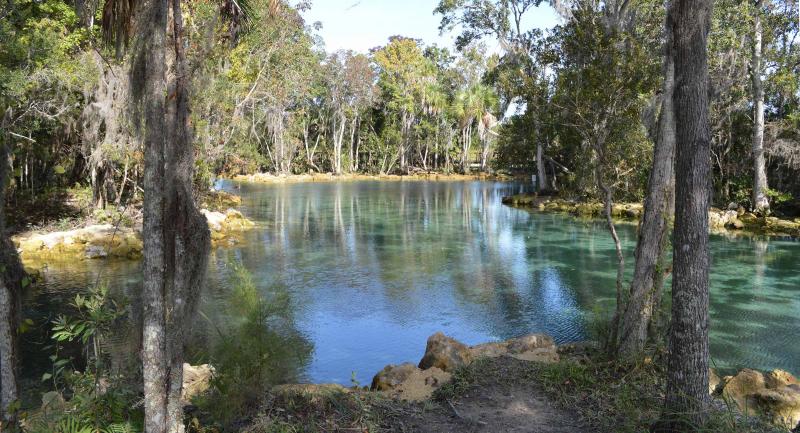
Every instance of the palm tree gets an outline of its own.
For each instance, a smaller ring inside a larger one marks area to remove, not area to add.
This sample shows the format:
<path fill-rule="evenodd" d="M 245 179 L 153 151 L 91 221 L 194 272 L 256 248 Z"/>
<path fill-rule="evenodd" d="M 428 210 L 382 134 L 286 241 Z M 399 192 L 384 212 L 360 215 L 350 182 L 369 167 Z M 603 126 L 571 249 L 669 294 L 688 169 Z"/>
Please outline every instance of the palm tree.
<path fill-rule="evenodd" d="M 453 112 L 458 120 L 459 128 L 461 131 L 461 162 L 462 170 L 465 174 L 468 170 L 469 151 L 471 147 L 473 128 L 477 120 L 479 131 L 491 122 L 492 115 L 488 112 L 497 105 L 498 98 L 492 88 L 483 84 L 478 83 L 471 85 L 465 89 L 457 93 L 454 103 Z M 490 115 L 485 124 L 483 120 L 486 114 Z"/>

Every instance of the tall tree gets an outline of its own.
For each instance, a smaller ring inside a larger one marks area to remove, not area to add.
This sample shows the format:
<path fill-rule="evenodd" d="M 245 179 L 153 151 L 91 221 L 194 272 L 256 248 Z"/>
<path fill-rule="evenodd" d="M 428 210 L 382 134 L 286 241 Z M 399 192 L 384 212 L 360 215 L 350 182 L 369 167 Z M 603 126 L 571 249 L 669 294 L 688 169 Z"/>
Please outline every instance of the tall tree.
<path fill-rule="evenodd" d="M 753 104 L 753 115 L 754 125 L 752 143 L 752 148 L 754 167 L 754 173 L 752 197 L 752 204 L 753 210 L 759 213 L 769 212 L 769 201 L 767 195 L 768 186 L 764 145 L 765 119 L 764 96 L 764 87 L 762 81 L 762 61 L 763 41 L 762 14 L 763 0 L 756 0 L 754 10 L 754 30 L 752 48 L 752 58 L 751 69 Z"/>
<path fill-rule="evenodd" d="M 710 191 L 710 142 L 707 46 L 712 10 L 712 0 L 676 0 L 674 7 L 673 32 L 675 56 L 675 86 L 674 101 L 676 117 L 676 214 L 673 251 L 672 319 L 669 340 L 667 383 L 664 408 L 661 419 L 654 427 L 654 431 L 697 431 L 704 423 L 708 399 L 709 363 L 708 329 L 709 325 L 709 273 L 708 218 Z"/>
<path fill-rule="evenodd" d="M 673 99 L 675 79 L 675 72 L 670 2 L 667 7 L 668 11 L 665 22 L 665 38 L 663 58 L 663 81 L 659 116 L 656 128 L 653 162 L 644 207 L 644 211 L 635 254 L 635 268 L 628 301 L 622 318 L 618 350 L 621 355 L 635 355 L 643 350 L 648 337 L 648 328 L 662 294 L 665 264 L 665 253 L 668 245 L 670 225 L 674 212 L 675 117 Z"/>
<path fill-rule="evenodd" d="M 19 397 L 17 378 L 18 368 L 17 332 L 19 321 L 19 315 L 24 272 L 19 260 L 16 249 L 7 236 L 5 215 L 6 193 L 10 176 L 10 162 L 7 144 L 10 137 L 6 128 L 9 113 L 5 113 L 2 119 L 2 131 L 0 135 L 0 432 L 6 429 L 13 430 L 16 424 L 16 410 L 13 408 Z"/>
<path fill-rule="evenodd" d="M 189 124 L 188 74 L 184 49 L 183 24 L 180 0 L 150 0 L 144 7 L 142 16 L 138 20 L 140 39 L 137 43 L 131 71 L 133 98 L 145 149 L 143 229 L 144 253 L 143 309 L 143 345 L 142 352 L 144 391 L 145 429 L 147 433 L 183 432 L 183 413 L 180 401 L 182 386 L 184 345 L 190 319 L 195 310 L 205 273 L 210 243 L 210 234 L 205 218 L 196 208 L 192 191 L 193 156 L 194 152 Z M 170 20 L 173 28 L 167 31 Z"/>

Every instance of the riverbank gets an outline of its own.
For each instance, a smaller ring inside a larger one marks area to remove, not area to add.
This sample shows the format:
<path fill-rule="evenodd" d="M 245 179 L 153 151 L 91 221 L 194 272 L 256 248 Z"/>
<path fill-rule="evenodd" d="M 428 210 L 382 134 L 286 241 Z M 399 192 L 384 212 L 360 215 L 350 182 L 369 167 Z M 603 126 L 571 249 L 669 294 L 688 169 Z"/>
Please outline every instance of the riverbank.
<path fill-rule="evenodd" d="M 357 174 L 343 174 L 323 173 L 280 175 L 268 173 L 260 173 L 234 176 L 232 180 L 248 182 L 272 184 L 318 182 L 359 181 L 371 180 L 390 181 L 470 181 L 475 180 L 508 181 L 516 179 L 512 175 L 501 173 L 488 173 L 464 174 L 433 172 L 417 172 L 406 175 L 383 174 L 379 175 Z"/>
<path fill-rule="evenodd" d="M 141 231 L 141 213 L 136 205 L 121 212 L 116 210 L 96 211 L 89 216 L 75 222 L 76 227 L 65 230 L 58 230 L 51 224 L 42 228 L 13 235 L 11 239 L 24 265 L 30 269 L 37 269 L 54 262 L 68 262 L 78 260 L 107 259 L 137 260 L 141 258 L 143 247 Z M 236 244 L 241 241 L 241 234 L 256 225 L 232 207 L 242 204 L 238 196 L 222 192 L 207 193 L 201 200 L 202 212 L 208 221 L 213 246 L 217 247 Z"/>
<path fill-rule="evenodd" d="M 732 208 L 725 210 L 712 207 L 709 213 L 709 224 L 711 232 L 726 234 L 741 234 L 800 237 L 800 218 L 790 219 L 783 219 L 775 217 L 761 217 L 746 211 L 743 207 Z M 596 218 L 604 216 L 604 204 L 597 202 L 581 202 L 531 194 L 519 194 L 503 198 L 503 203 L 513 207 L 550 213 L 566 213 L 577 217 Z M 642 203 L 615 203 L 612 207 L 612 215 L 616 220 L 636 222 L 642 217 L 644 211 Z"/>
<path fill-rule="evenodd" d="M 281 385 L 270 390 L 263 403 L 241 431 L 252 433 L 287 431 L 367 431 L 443 433 L 448 432 L 534 432 L 547 433 L 576 432 L 644 432 L 658 419 L 665 389 L 664 372 L 665 353 L 660 351 L 638 363 L 622 363 L 609 360 L 591 342 L 555 346 L 551 337 L 539 334 L 469 347 L 438 332 L 428 339 L 425 354 L 418 364 L 388 365 L 375 376 L 370 386 L 360 387 L 358 383 L 349 388 L 337 384 Z M 800 423 L 800 388 L 792 374 L 778 370 L 765 374 L 745 369 L 732 376 L 719 377 L 713 370 L 709 393 L 714 397 L 706 432 L 786 432 Z"/>

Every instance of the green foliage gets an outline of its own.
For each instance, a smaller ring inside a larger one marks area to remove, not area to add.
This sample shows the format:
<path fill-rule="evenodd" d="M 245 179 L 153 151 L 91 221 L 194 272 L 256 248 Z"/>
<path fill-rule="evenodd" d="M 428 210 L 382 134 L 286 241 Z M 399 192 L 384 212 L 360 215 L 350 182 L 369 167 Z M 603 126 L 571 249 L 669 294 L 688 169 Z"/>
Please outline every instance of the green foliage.
<path fill-rule="evenodd" d="M 247 414 L 251 410 L 250 403 L 259 400 L 264 390 L 286 378 L 290 377 L 309 360 L 311 345 L 292 328 L 288 295 L 283 288 L 276 287 L 264 292 L 257 288 L 250 273 L 241 264 L 231 263 L 229 280 L 231 291 L 225 303 L 225 322 L 212 323 L 219 336 L 212 343 L 208 360 L 217 370 L 211 382 L 212 392 L 198 398 L 197 404 L 212 415 L 214 419 L 224 424 Z"/>

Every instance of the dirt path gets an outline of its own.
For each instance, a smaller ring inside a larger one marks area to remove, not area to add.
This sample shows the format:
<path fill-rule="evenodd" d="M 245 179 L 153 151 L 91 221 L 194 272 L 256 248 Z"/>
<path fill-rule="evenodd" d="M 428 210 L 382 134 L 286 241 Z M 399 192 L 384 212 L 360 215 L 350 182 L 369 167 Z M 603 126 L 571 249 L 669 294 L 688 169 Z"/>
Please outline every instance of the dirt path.
<path fill-rule="evenodd" d="M 528 377 L 520 377 L 527 370 L 518 364 L 526 362 L 507 358 L 487 363 L 477 376 L 469 378 L 468 384 L 447 399 L 429 402 L 419 407 L 409 407 L 408 410 L 384 420 L 384 427 L 391 431 L 402 432 L 441 433 L 501 432 L 516 433 L 560 433 L 593 431 L 583 424 L 576 413 L 560 408 L 537 388 L 536 381 Z"/>

